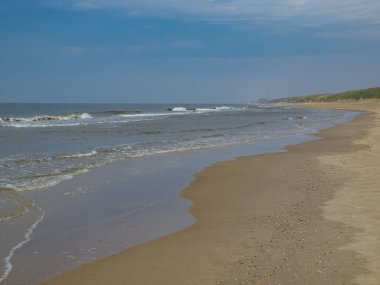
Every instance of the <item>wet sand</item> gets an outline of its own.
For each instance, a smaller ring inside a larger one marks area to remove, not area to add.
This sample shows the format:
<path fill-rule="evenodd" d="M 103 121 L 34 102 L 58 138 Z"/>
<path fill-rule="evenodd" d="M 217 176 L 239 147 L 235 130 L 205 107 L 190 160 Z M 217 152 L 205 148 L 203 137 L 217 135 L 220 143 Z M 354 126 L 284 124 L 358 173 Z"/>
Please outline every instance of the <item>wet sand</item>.
<path fill-rule="evenodd" d="M 163 238 L 137 246 L 113 256 L 93 262 L 44 283 L 49 284 L 264 284 L 366 284 L 379 284 L 379 220 L 380 181 L 376 174 L 380 172 L 379 156 L 380 114 L 380 102 L 369 103 L 331 104 L 322 107 L 368 110 L 374 112 L 320 133 L 322 139 L 289 147 L 287 152 L 258 155 L 215 164 L 203 170 L 182 193 L 183 198 L 192 200 L 193 205 L 190 211 L 197 221 L 193 226 Z"/>

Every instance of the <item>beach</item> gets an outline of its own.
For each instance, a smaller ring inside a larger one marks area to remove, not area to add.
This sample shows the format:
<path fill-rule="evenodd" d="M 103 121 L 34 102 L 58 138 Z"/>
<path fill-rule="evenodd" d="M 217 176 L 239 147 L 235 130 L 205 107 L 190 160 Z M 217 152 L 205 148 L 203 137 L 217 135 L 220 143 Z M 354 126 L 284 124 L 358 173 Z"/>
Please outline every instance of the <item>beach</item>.
<path fill-rule="evenodd" d="M 340 110 L 314 109 L 278 104 L 236 105 L 190 105 L 156 104 L 0 104 L 0 166 L 2 175 L 0 181 L 0 204 L 7 207 L 0 207 L 0 283 L 5 284 L 37 284 L 74 269 L 84 264 L 110 256 L 138 245 L 167 236 L 191 226 L 197 218 L 187 211 L 193 203 L 192 199 L 181 198 L 180 193 L 204 168 L 219 162 L 233 160 L 238 157 L 285 151 L 286 145 L 294 145 L 315 139 L 314 134 L 319 131 L 348 121 L 357 116 L 356 112 Z"/>
<path fill-rule="evenodd" d="M 377 144 L 380 134 L 379 129 L 380 101 L 367 102 L 314 104 L 309 107 L 359 110 L 369 112 L 347 123 L 323 131 L 318 134 L 320 139 L 289 147 L 283 152 L 242 157 L 235 160 L 217 163 L 206 168 L 195 176 L 192 182 L 182 191 L 181 196 L 192 201 L 192 206 L 189 211 L 196 221 L 192 226 L 168 236 L 145 243 L 109 257 L 83 265 L 76 269 L 42 284 L 379 284 L 379 211 L 377 207 L 380 197 L 378 190 L 379 183 L 379 148 Z"/>
<path fill-rule="evenodd" d="M 0 2 L 0 226 L 0 285 L 300 285 L 380 285 L 380 1 L 211 0 L 205 1 L 153 0 L 56 0 L 20 1 L 4 0 Z"/>

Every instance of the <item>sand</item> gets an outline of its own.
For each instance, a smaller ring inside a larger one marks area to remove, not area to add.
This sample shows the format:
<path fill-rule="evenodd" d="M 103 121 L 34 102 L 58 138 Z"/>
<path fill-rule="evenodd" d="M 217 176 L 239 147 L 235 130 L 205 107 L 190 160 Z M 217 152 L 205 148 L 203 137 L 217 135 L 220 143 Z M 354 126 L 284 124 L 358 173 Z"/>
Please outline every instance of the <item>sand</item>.
<path fill-rule="evenodd" d="M 368 111 L 372 113 L 372 123 L 369 129 L 363 128 L 359 136 L 354 143 L 363 147 L 359 151 L 319 157 L 320 161 L 333 171 L 338 171 L 347 173 L 351 173 L 352 177 L 337 187 L 333 199 L 327 202 L 323 209 L 323 216 L 328 219 L 348 225 L 360 230 L 355 235 L 353 240 L 349 243 L 342 245 L 340 249 L 350 250 L 354 251 L 358 257 L 365 260 L 365 267 L 368 272 L 357 276 L 355 280 L 358 284 L 380 284 L 380 169 L 380 101 L 372 101 L 320 104 L 319 107 L 324 107 L 340 109 L 351 109 L 353 108 Z"/>
<path fill-rule="evenodd" d="M 371 115 L 364 115 L 346 124 L 321 132 L 319 140 L 289 147 L 287 152 L 258 155 L 215 164 L 198 173 L 192 183 L 182 191 L 182 197 L 194 201 L 190 211 L 197 221 L 193 226 L 163 238 L 132 248 L 113 256 L 90 263 L 50 280 L 46 284 L 259 284 L 380 284 L 379 248 L 380 178 L 379 148 L 377 144 L 380 133 L 380 102 L 322 105 L 326 108 L 345 108 L 372 111 Z"/>

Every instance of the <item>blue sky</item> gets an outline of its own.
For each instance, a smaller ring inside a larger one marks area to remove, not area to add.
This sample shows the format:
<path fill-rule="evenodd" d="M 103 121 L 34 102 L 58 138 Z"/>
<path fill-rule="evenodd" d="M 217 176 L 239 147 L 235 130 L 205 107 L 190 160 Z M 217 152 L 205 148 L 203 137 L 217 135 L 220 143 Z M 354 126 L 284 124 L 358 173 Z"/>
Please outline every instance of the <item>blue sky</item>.
<path fill-rule="evenodd" d="M 380 86 L 380 0 L 266 0 L 195 0 L 191 1 L 165 0 L 1 0 L 0 5 L 0 102 L 232 102 L 251 102 L 259 98 L 274 98 Z"/>

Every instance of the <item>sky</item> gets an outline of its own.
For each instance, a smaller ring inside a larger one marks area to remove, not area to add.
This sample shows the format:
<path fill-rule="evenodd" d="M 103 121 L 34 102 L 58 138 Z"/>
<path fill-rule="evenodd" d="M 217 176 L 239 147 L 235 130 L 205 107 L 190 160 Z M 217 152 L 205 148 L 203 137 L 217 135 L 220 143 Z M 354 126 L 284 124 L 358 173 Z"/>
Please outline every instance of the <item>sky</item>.
<path fill-rule="evenodd" d="M 334 92 L 380 86 L 380 0 L 157 0 L 0 0 L 0 102 L 61 102 L 192 103 L 249 103 L 262 98 L 270 99 L 284 97 Z"/>

